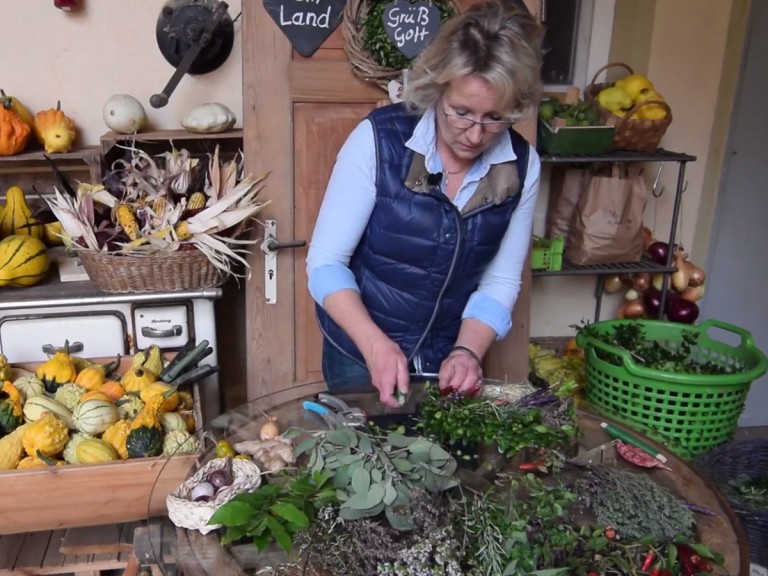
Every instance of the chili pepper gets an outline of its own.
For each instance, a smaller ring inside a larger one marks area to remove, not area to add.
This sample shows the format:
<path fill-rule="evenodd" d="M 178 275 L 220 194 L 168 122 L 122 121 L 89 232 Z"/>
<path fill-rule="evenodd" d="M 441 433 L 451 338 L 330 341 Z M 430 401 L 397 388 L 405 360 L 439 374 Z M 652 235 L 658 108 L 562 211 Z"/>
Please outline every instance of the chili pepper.
<path fill-rule="evenodd" d="M 682 576 L 695 576 L 698 572 L 698 568 L 701 563 L 701 556 L 688 546 L 679 544 L 676 547 L 678 554 L 678 559 L 681 569 Z"/>
<path fill-rule="evenodd" d="M 650 568 L 656 556 L 654 550 L 649 550 L 645 557 L 641 567 L 641 571 L 648 571 Z M 658 572 L 658 570 L 655 571 Z"/>
<path fill-rule="evenodd" d="M 714 566 L 712 562 L 708 560 L 702 560 L 701 564 L 698 567 L 700 571 L 705 572 L 711 572 L 714 568 Z"/>
<path fill-rule="evenodd" d="M 660 576 L 661 572 L 661 570 L 657 568 L 650 571 L 649 576 Z"/>
<path fill-rule="evenodd" d="M 216 457 L 221 458 L 229 456 L 234 456 L 235 452 L 229 442 L 225 440 L 219 440 L 216 444 L 215 451 Z"/>
<path fill-rule="evenodd" d="M 522 463 L 518 467 L 519 470 L 529 472 L 542 471 L 546 471 L 547 465 L 546 461 L 542 460 L 538 460 L 540 461 Z"/>
<path fill-rule="evenodd" d="M 672 576 L 672 574 L 670 570 L 666 569 L 661 569 L 659 572 L 659 576 Z"/>

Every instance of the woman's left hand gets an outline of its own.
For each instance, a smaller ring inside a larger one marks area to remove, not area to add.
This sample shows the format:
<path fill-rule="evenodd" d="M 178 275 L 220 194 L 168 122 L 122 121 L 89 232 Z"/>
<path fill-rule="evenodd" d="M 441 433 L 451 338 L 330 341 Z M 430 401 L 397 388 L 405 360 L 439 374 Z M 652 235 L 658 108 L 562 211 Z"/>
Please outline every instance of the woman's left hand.
<path fill-rule="evenodd" d="M 439 372 L 439 386 L 441 390 L 446 389 L 464 394 L 475 393 L 482 384 L 483 378 L 482 367 L 478 361 L 473 357 L 459 350 L 455 350 L 450 353 L 442 363 Z"/>

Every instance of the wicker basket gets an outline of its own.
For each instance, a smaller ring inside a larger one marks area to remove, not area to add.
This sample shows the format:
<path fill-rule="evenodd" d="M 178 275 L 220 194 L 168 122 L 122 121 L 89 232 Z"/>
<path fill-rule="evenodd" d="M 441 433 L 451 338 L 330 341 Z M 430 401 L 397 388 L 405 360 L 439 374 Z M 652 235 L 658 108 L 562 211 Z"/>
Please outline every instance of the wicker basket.
<path fill-rule="evenodd" d="M 383 67 L 374 60 L 363 47 L 365 31 L 360 24 L 367 15 L 371 7 L 372 0 L 347 0 L 345 7 L 342 23 L 342 30 L 344 41 L 344 49 L 354 74 L 365 81 L 374 83 L 387 92 L 389 82 L 393 80 L 402 81 L 403 70 Z M 448 4 L 452 5 L 454 13 L 459 13 L 460 9 L 457 3 L 453 0 L 449 0 Z"/>
<path fill-rule="evenodd" d="M 754 480 L 768 476 L 768 439 L 755 439 L 733 442 L 720 446 L 694 460 L 693 465 L 702 475 L 710 479 L 721 488 L 727 487 L 731 481 L 744 476 Z M 746 534 L 750 552 L 750 561 L 764 567 L 768 566 L 768 510 L 756 510 L 730 497 L 728 499 Z"/>
<path fill-rule="evenodd" d="M 596 81 L 600 74 L 612 67 L 621 67 L 627 70 L 629 74 L 634 74 L 633 70 L 629 65 L 622 63 L 610 63 L 597 71 L 592 80 L 585 90 L 585 99 L 597 109 L 606 125 L 615 126 L 614 149 L 619 150 L 625 150 L 651 152 L 657 149 L 661 140 L 672 121 L 671 109 L 666 102 L 658 101 L 648 101 L 635 106 L 622 117 L 615 114 L 600 105 L 597 96 L 600 91 L 612 85 L 612 83 L 597 83 Z M 667 114 L 663 119 L 655 120 L 632 119 L 631 115 L 646 105 L 660 105 L 667 109 Z"/>
<path fill-rule="evenodd" d="M 78 255 L 91 280 L 104 292 L 117 293 L 156 292 L 169 292 L 213 287 L 222 284 L 225 279 L 221 273 L 201 251 L 194 249 L 162 253 L 128 255 L 124 254 L 81 250 Z"/>
<path fill-rule="evenodd" d="M 261 470 L 252 460 L 240 459 L 215 458 L 206 463 L 184 482 L 165 499 L 169 518 L 177 527 L 200 531 L 203 535 L 216 529 L 220 525 L 209 525 L 208 522 L 216 510 L 239 494 L 259 488 L 261 481 Z M 230 486 L 220 489 L 214 500 L 207 502 L 196 502 L 188 499 L 189 492 L 204 479 L 208 473 L 225 468 L 230 459 L 234 481 Z"/>

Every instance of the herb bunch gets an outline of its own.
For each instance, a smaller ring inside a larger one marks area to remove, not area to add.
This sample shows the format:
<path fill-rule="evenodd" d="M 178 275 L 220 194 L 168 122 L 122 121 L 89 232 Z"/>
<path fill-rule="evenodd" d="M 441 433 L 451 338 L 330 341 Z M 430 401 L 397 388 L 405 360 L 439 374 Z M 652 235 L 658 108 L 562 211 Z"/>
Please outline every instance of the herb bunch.
<path fill-rule="evenodd" d="M 576 431 L 571 400 L 566 398 L 558 399 L 544 407 L 537 406 L 528 408 L 511 404 L 499 405 L 491 400 L 468 395 L 454 394 L 441 395 L 436 386 L 426 384 L 426 397 L 420 406 L 419 425 L 426 436 L 431 436 L 443 443 L 462 443 L 469 446 L 474 445 L 497 446 L 499 451 L 509 457 L 513 457 L 525 448 L 566 449 L 571 445 Z M 551 415 L 550 424 L 544 421 L 544 413 Z"/>
<path fill-rule="evenodd" d="M 645 367 L 673 373 L 713 375 L 731 374 L 737 369 L 731 366 L 718 364 L 710 360 L 703 360 L 697 357 L 698 346 L 698 335 L 692 330 L 682 330 L 680 342 L 668 342 L 650 339 L 639 322 L 628 322 L 614 325 L 610 331 L 599 331 L 593 323 L 577 327 L 580 334 L 628 352 L 636 363 Z M 595 352 L 601 360 L 619 366 L 623 365 L 621 357 L 596 348 Z"/>
<path fill-rule="evenodd" d="M 734 501 L 754 510 L 764 511 L 768 511 L 768 476 L 764 476 L 753 479 L 747 475 L 740 475 L 729 481 L 722 489 L 728 497 Z"/>

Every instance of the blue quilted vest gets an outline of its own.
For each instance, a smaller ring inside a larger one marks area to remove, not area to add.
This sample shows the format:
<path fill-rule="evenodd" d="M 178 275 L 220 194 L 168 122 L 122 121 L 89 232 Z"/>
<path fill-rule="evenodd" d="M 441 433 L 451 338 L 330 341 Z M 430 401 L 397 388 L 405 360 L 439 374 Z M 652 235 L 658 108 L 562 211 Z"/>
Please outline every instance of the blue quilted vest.
<path fill-rule="evenodd" d="M 348 264 L 357 281 L 362 300 L 375 323 L 399 345 L 409 360 L 424 373 L 435 373 L 454 344 L 460 328 L 462 312 L 471 294 L 476 290 L 483 272 L 497 252 L 513 212 L 518 205 L 527 170 L 529 145 L 517 132 L 510 130 L 517 161 L 493 166 L 461 213 L 439 189 L 439 175 L 429 175 L 424 166 L 424 158 L 405 146 L 420 118 L 407 112 L 401 104 L 378 108 L 368 116 L 373 126 L 377 156 L 377 199 L 367 227 Z M 328 341 L 350 357 L 364 364 L 363 357 L 353 342 L 318 304 L 316 310 L 321 330 Z"/>

